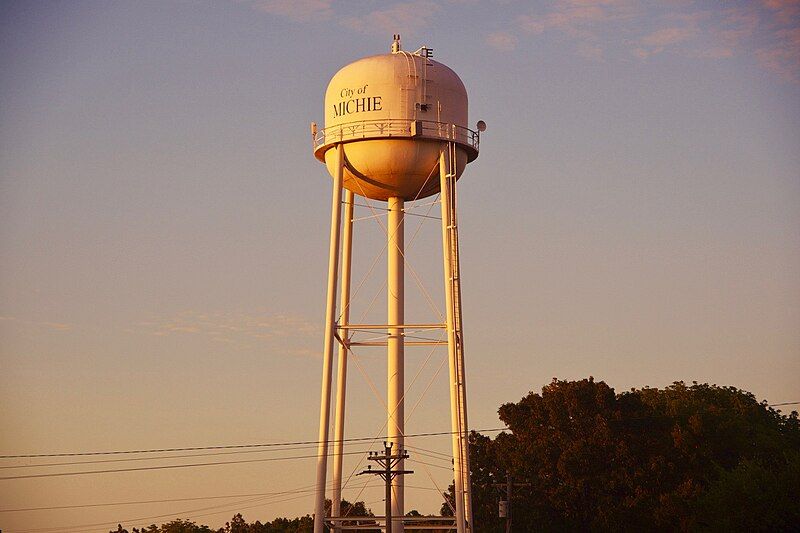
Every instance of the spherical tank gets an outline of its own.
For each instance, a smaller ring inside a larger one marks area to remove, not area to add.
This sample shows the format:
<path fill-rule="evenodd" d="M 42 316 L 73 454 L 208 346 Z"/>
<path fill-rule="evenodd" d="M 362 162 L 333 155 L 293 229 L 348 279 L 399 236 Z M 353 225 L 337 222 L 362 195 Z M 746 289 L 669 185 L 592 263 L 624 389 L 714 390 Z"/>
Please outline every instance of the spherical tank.
<path fill-rule="evenodd" d="M 325 163 L 331 175 L 335 175 L 337 163 L 334 146 L 342 142 L 344 153 L 344 187 L 358 195 L 377 200 L 399 197 L 411 200 L 433 195 L 439 191 L 439 157 L 449 141 L 455 143 L 457 177 L 461 175 L 467 163 L 478 156 L 478 133 L 467 128 L 468 104 L 466 89 L 456 73 L 443 64 L 430 59 L 431 51 L 424 47 L 413 53 L 401 50 L 396 39 L 391 53 L 363 58 L 344 67 L 332 77 L 325 95 L 325 128 L 315 133 L 315 156 Z"/>

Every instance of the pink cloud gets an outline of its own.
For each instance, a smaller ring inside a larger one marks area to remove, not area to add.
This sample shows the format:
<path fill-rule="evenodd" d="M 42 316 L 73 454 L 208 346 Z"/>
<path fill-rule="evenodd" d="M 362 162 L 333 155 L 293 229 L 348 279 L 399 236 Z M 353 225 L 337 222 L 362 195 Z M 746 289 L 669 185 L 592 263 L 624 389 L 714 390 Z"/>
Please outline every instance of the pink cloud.
<path fill-rule="evenodd" d="M 793 28 L 780 30 L 775 32 L 776 41 L 773 45 L 760 48 L 755 51 L 756 58 L 763 68 L 776 74 L 785 80 L 796 83 L 800 83 L 800 28 Z"/>
<path fill-rule="evenodd" d="M 752 9 L 732 8 L 724 11 L 723 19 L 714 31 L 715 35 L 727 46 L 734 47 L 738 45 L 745 39 L 753 36 L 757 29 L 760 21 L 760 17 L 756 11 Z"/>
<path fill-rule="evenodd" d="M 558 0 L 550 11 L 542 15 L 523 15 L 518 18 L 518 25 L 524 30 L 531 33 L 538 34 L 548 30 L 557 30 L 572 36 L 586 39 L 594 37 L 590 30 L 593 25 L 631 16 L 635 10 L 635 4 L 627 0 Z"/>
<path fill-rule="evenodd" d="M 663 47 L 685 41 L 691 38 L 696 31 L 690 27 L 668 27 L 656 31 L 642 38 L 641 42 L 646 46 Z"/>
<path fill-rule="evenodd" d="M 439 5 L 427 0 L 413 0 L 411 1 L 397 3 L 387 8 L 374 10 L 362 16 L 345 18 L 341 21 L 344 26 L 360 32 L 379 34 L 392 34 L 396 33 L 416 35 L 423 29 L 429 26 L 433 17 L 440 9 Z"/>
<path fill-rule="evenodd" d="M 603 48 L 597 45 L 583 45 L 579 46 L 576 53 L 580 56 L 591 61 L 604 62 L 604 52 Z"/>
<path fill-rule="evenodd" d="M 693 57 L 707 59 L 720 59 L 732 57 L 734 53 L 733 49 L 721 46 L 719 47 L 714 47 L 701 50 L 697 50 L 689 53 L 688 56 Z"/>
<path fill-rule="evenodd" d="M 503 31 L 497 31 L 499 32 L 494 32 L 487 35 L 485 41 L 491 47 L 501 51 L 511 51 L 515 49 L 517 44 L 517 38 L 511 33 Z"/>
<path fill-rule="evenodd" d="M 315 19 L 324 19 L 330 17 L 332 13 L 332 0 L 262 0 L 254 5 L 256 8 L 271 14 L 282 16 L 298 21 L 304 22 Z"/>
<path fill-rule="evenodd" d="M 597 33 L 603 25 L 635 17 L 639 11 L 639 3 L 635 0 L 557 0 L 548 11 L 541 14 L 528 14 L 519 16 L 516 21 L 518 27 L 527 33 L 536 34 L 541 34 L 548 31 L 556 31 L 567 35 L 576 41 L 575 53 L 579 56 L 592 61 L 603 61 L 605 52 L 598 44 Z"/>
<path fill-rule="evenodd" d="M 560 0 L 560 5 L 573 6 L 618 6 L 629 5 L 631 2 L 628 0 Z"/>
<path fill-rule="evenodd" d="M 796 25 L 798 22 L 798 18 L 800 15 L 800 0 L 763 0 L 763 5 L 774 13 L 777 22 L 783 25 Z"/>
<path fill-rule="evenodd" d="M 305 338 L 318 332 L 316 325 L 299 316 L 280 314 L 273 314 L 262 311 L 250 313 L 246 312 L 231 312 L 201 313 L 193 311 L 186 311 L 168 318 L 160 318 L 152 322 L 145 322 L 138 324 L 154 335 L 163 337 L 173 334 L 195 334 L 199 336 L 205 336 L 214 341 L 234 343 L 244 345 L 255 339 Z"/>

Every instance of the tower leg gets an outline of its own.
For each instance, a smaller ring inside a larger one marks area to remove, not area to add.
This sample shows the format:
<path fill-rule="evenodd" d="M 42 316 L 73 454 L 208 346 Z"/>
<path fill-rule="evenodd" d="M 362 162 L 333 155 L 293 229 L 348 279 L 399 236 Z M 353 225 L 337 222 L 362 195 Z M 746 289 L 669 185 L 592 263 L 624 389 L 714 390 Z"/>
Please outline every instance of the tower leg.
<path fill-rule="evenodd" d="M 344 429 L 348 347 L 340 343 L 338 350 L 338 362 L 336 386 L 336 399 L 334 421 L 332 509 L 331 516 L 341 516 L 342 478 Z M 340 325 L 348 325 L 350 312 L 349 306 L 350 302 L 352 248 L 352 237 L 354 202 L 354 193 L 349 190 L 345 190 L 345 201 L 342 240 L 341 269 L 342 286 L 340 299 L 341 313 Z M 340 337 L 346 343 L 349 337 L 349 331 L 341 330 Z M 336 524 L 335 531 L 340 530 L 340 523 Z"/>
<path fill-rule="evenodd" d="M 388 289 L 388 311 L 387 316 L 389 325 L 404 325 L 404 200 L 398 197 L 393 197 L 388 200 L 389 213 L 388 218 L 388 275 L 387 279 Z M 404 446 L 404 330 L 400 328 L 389 328 L 387 347 L 388 362 L 387 366 L 388 414 L 388 436 L 396 453 L 401 454 Z M 404 499 L 404 475 L 394 476 L 392 483 L 392 532 L 403 533 Z M 404 470 L 403 459 L 397 465 L 397 470 Z"/>
<path fill-rule="evenodd" d="M 321 397 L 319 431 L 319 440 L 317 460 L 315 512 L 314 521 L 314 533 L 324 533 L 325 505 L 325 491 L 326 485 L 331 389 L 333 351 L 334 347 L 336 319 L 336 291 L 337 287 L 341 208 L 341 194 L 342 190 L 344 154 L 342 144 L 336 145 L 337 169 L 333 179 L 328 278 L 322 379 L 321 384 Z"/>
<path fill-rule="evenodd" d="M 451 410 L 452 445 L 454 466 L 455 510 L 457 533 L 465 533 L 471 526 L 470 484 L 469 480 L 468 451 L 465 388 L 460 333 L 460 287 L 458 277 L 458 248 L 454 201 L 455 197 L 456 165 L 453 143 L 448 143 L 441 149 L 439 170 L 440 176 L 443 262 L 448 348 Z"/>

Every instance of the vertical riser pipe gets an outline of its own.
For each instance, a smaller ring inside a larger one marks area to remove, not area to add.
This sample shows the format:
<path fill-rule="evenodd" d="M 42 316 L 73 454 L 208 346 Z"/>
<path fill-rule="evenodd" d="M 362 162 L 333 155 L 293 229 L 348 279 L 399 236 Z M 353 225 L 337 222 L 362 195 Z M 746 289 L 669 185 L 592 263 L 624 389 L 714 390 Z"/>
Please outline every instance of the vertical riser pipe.
<path fill-rule="evenodd" d="M 388 259 L 387 282 L 388 292 L 387 325 L 404 325 L 404 199 L 397 197 L 393 197 L 388 200 L 389 213 L 388 220 L 388 243 L 387 251 Z M 389 328 L 387 347 L 388 435 L 396 453 L 401 453 L 404 448 L 404 348 L 403 328 Z M 404 513 L 404 476 L 395 476 L 392 482 L 392 517 L 402 517 Z M 403 533 L 403 524 L 401 520 L 393 520 L 392 529 L 393 533 Z M 404 465 L 402 459 L 395 469 L 403 471 Z"/>

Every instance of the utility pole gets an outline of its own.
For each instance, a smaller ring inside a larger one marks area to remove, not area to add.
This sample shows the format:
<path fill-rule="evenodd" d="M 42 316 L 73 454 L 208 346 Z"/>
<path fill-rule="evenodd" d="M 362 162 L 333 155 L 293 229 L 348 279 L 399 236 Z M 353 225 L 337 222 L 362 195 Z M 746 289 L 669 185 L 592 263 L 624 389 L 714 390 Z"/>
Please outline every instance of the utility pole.
<path fill-rule="evenodd" d="M 371 465 L 366 469 L 357 475 L 369 474 L 381 476 L 385 483 L 385 533 L 392 533 L 392 481 L 396 476 L 415 473 L 413 471 L 403 470 L 393 470 L 402 460 L 409 458 L 409 454 L 400 448 L 397 455 L 392 455 L 392 449 L 393 443 L 389 442 L 384 442 L 384 452 L 382 456 L 379 452 L 369 452 L 368 460 L 377 462 L 381 469 L 377 469 L 373 470 Z"/>
<path fill-rule="evenodd" d="M 508 508 L 507 509 L 506 529 L 506 533 L 511 533 L 512 513 L 511 499 L 512 497 L 512 487 L 511 474 L 507 470 L 506 477 L 506 499 Z"/>
<path fill-rule="evenodd" d="M 506 518 L 506 533 L 512 533 L 512 488 L 530 486 L 530 483 L 514 483 L 510 471 L 506 471 L 506 481 L 504 484 L 500 483 L 495 483 L 491 485 L 500 488 L 505 488 L 506 499 L 499 502 L 499 518 Z"/>

